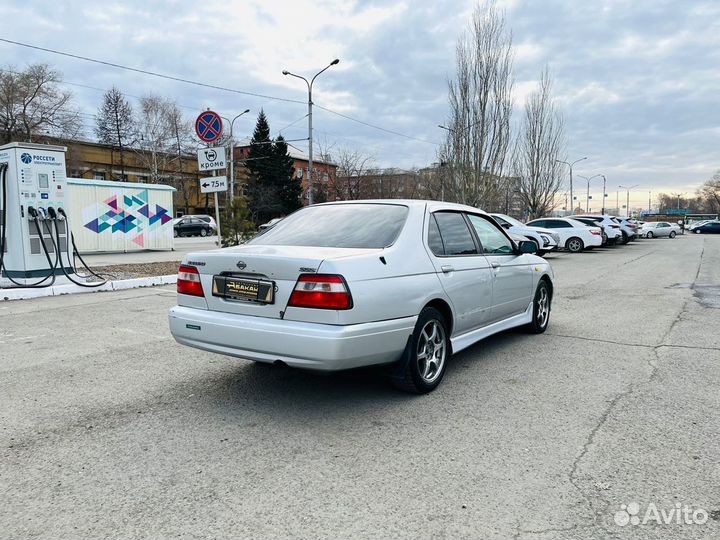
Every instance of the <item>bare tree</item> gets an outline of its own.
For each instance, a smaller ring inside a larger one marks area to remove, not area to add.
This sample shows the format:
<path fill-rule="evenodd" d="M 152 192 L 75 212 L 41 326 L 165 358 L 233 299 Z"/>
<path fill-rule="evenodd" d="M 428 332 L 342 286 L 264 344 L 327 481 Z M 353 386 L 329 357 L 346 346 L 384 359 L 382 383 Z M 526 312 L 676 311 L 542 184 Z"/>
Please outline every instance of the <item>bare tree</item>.
<path fill-rule="evenodd" d="M 183 166 L 183 156 L 189 154 L 194 147 L 193 135 L 190 122 L 184 118 L 179 107 L 173 103 L 169 105 L 167 112 L 167 119 L 171 134 L 173 155 L 172 182 L 183 202 L 183 210 L 184 214 L 188 214 L 193 192 L 193 188 L 196 184 L 196 179 L 195 175 L 189 175 L 185 173 Z"/>
<path fill-rule="evenodd" d="M 450 109 L 446 141 L 439 151 L 439 160 L 446 164 L 442 170 L 442 182 L 445 199 L 475 206 L 491 206 L 502 194 L 497 182 L 503 175 L 510 139 L 510 120 L 512 109 L 512 36 L 506 27 L 504 15 L 497 8 L 494 0 L 489 0 L 477 7 L 472 16 L 469 31 L 459 39 L 456 49 L 456 75 L 454 80 L 449 81 L 449 101 Z"/>
<path fill-rule="evenodd" d="M 555 198 L 562 184 L 562 173 L 560 165 L 557 160 L 562 158 L 565 148 L 564 122 L 552 96 L 552 80 L 547 67 L 542 73 L 537 89 L 528 97 L 525 106 L 525 112 L 520 131 L 515 143 L 512 166 L 513 174 L 518 180 L 517 184 L 522 202 L 529 212 L 531 218 L 543 216 L 555 206 Z"/>
<path fill-rule="evenodd" d="M 337 152 L 337 177 L 334 188 L 334 196 L 336 200 L 356 200 L 365 197 L 367 178 L 369 173 L 373 170 L 374 158 L 371 156 L 362 152 L 344 147 Z"/>
<path fill-rule="evenodd" d="M 157 183 L 168 174 L 170 163 L 174 160 L 176 154 L 173 147 L 173 133 L 172 118 L 177 106 L 173 101 L 156 95 L 148 95 L 140 98 L 140 109 L 137 121 L 138 130 L 141 134 L 138 138 L 136 151 L 138 159 L 146 170 L 150 171 L 150 183 Z"/>
<path fill-rule="evenodd" d="M 114 151 L 118 150 L 120 161 L 121 179 L 126 180 L 124 155 L 126 147 L 130 145 L 136 133 L 132 107 L 118 88 L 113 87 L 104 94 L 103 103 L 98 111 L 96 122 L 95 132 L 100 142 L 111 146 L 111 180 L 112 178 L 112 165 L 114 165 Z"/>
<path fill-rule="evenodd" d="M 704 211 L 710 213 L 720 213 L 720 171 L 717 171 L 713 176 L 713 178 L 705 182 L 698 191 L 698 195 L 702 200 Z"/>
<path fill-rule="evenodd" d="M 23 141 L 31 141 L 39 135 L 48 134 L 64 138 L 73 138 L 79 133 L 82 123 L 78 112 L 72 105 L 72 93 L 58 87 L 62 82 L 62 75 L 45 64 L 34 64 L 28 66 L 24 71 L 18 72 L 11 66 L 0 71 L 0 138 L 3 144 L 16 140 Z"/>

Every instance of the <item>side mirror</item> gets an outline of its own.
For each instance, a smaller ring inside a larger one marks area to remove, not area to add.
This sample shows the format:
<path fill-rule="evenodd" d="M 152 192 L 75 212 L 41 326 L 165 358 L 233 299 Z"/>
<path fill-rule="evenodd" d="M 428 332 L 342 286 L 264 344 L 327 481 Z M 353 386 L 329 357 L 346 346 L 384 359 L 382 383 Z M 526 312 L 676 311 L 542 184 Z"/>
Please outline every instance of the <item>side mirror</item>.
<path fill-rule="evenodd" d="M 507 223 L 504 223 L 501 225 L 504 229 L 509 230 L 511 227 L 511 225 Z"/>
<path fill-rule="evenodd" d="M 537 252 L 537 245 L 532 241 L 527 240 L 519 242 L 519 248 L 521 253 L 526 254 L 533 254 Z"/>

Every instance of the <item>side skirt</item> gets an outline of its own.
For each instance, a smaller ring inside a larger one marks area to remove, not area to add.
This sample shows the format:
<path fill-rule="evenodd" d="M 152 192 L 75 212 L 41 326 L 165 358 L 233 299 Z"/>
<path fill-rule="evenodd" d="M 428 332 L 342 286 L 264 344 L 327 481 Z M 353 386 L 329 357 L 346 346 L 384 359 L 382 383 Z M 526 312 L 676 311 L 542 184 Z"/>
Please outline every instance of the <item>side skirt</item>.
<path fill-rule="evenodd" d="M 509 318 L 478 329 L 473 330 L 462 335 L 451 338 L 452 350 L 453 354 L 457 353 L 481 340 L 486 338 L 494 334 L 532 322 L 533 306 L 532 300 L 525 312 Z"/>

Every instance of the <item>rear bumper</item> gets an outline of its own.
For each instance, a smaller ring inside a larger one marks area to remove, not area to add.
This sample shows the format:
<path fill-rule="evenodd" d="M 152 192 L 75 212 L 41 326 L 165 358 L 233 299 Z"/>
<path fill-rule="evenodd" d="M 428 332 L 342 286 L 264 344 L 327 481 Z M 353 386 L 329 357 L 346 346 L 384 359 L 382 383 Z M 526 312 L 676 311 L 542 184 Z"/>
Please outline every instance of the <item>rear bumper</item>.
<path fill-rule="evenodd" d="M 178 343 L 203 350 L 268 363 L 280 360 L 290 366 L 322 370 L 339 370 L 393 362 L 399 359 L 414 328 L 417 316 L 383 321 L 343 326 L 299 322 L 231 314 L 177 306 L 170 310 L 169 319 L 171 333 Z"/>
<path fill-rule="evenodd" d="M 593 247 L 597 247 L 602 246 L 602 243 L 603 239 L 601 235 L 593 235 L 588 239 L 587 240 L 587 246 Z"/>

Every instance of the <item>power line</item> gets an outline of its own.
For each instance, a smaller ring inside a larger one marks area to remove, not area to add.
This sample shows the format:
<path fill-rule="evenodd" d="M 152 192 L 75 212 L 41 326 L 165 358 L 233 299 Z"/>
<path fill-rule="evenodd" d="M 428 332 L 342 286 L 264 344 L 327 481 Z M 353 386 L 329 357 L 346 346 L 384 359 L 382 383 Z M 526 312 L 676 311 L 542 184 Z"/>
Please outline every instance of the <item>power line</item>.
<path fill-rule="evenodd" d="M 239 94 L 267 99 L 304 105 L 307 102 L 239 90 L 200 82 L 150 71 L 92 58 L 11 40 L 4 38 L 0 38 L 0 42 L 2 42 L 45 52 L 125 70 L 192 85 Z M 368 127 L 393 135 L 420 142 L 437 146 L 441 144 L 436 142 L 423 139 L 392 130 L 367 122 L 352 117 L 325 107 L 315 104 L 319 108 L 332 114 Z"/>
<path fill-rule="evenodd" d="M 0 41 L 11 44 L 73 58 L 134 72 L 175 81 L 198 86 L 234 93 L 267 99 L 292 103 L 305 104 L 303 101 L 295 100 L 239 90 L 200 82 L 141 69 L 78 55 L 47 48 L 37 46 L 19 42 L 0 37 Z"/>
<path fill-rule="evenodd" d="M 440 145 L 440 143 L 434 142 L 408 135 L 366 122 L 329 109 L 317 104 L 313 104 L 317 107 L 325 111 L 330 113 L 355 122 L 381 131 L 398 136 L 417 141 L 438 146 Z"/>

